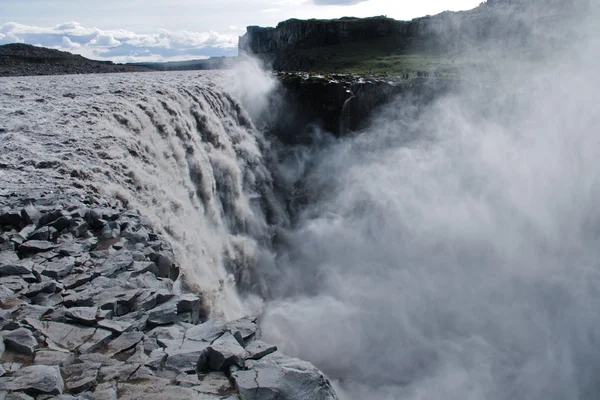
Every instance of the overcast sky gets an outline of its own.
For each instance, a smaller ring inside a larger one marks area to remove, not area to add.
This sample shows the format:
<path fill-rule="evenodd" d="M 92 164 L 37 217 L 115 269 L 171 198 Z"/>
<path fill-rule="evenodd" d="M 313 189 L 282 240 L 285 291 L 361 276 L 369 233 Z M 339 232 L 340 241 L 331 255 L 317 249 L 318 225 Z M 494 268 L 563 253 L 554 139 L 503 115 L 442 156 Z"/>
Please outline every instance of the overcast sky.
<path fill-rule="evenodd" d="M 291 18 L 336 18 L 346 16 L 363 17 L 381 15 L 406 20 L 448 10 L 464 10 L 476 7 L 482 0 L 241 0 L 4 0 L 0 0 L 0 44 L 20 42 L 62 49 L 96 59 L 109 59 L 118 62 L 152 60 L 173 60 L 237 54 L 237 41 L 247 25 L 274 26 L 279 22 Z"/>

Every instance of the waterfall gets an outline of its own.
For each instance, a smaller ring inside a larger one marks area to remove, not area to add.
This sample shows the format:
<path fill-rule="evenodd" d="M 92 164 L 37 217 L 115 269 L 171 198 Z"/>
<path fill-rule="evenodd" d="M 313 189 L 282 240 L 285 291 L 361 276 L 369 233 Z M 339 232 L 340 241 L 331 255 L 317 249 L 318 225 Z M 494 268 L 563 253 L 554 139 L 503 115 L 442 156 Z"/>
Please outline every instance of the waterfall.
<path fill-rule="evenodd" d="M 265 289 L 255 268 L 271 264 L 268 246 L 275 226 L 285 221 L 285 214 L 279 210 L 273 194 L 273 180 L 264 154 L 269 154 L 269 144 L 253 125 L 247 113 L 223 88 L 228 75 L 220 73 L 147 74 L 21 78 L 6 80 L 3 113 L 0 119 L 0 127 L 9 132 L 2 146 L 2 161 L 8 167 L 0 171 L 6 189 L 17 188 L 20 181 L 30 182 L 31 191 L 69 191 L 78 196 L 91 195 L 105 199 L 117 199 L 129 207 L 138 208 L 171 241 L 188 283 L 212 305 L 213 314 L 233 318 L 252 313 L 252 300 L 240 301 L 239 291 L 259 293 Z"/>

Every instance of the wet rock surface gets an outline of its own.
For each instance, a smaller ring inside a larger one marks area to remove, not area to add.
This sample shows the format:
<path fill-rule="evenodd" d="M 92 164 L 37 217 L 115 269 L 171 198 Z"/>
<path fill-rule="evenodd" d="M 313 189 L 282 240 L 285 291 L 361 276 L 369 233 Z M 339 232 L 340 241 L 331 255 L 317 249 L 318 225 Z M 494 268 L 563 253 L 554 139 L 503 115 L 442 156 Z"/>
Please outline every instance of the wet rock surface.
<path fill-rule="evenodd" d="M 88 201 L 56 200 L 51 206 L 17 196 L 20 200 L 1 198 L 0 235 L 3 239 L 0 255 L 0 398 L 165 399 L 336 399 L 335 394 L 326 378 L 310 364 L 284 356 L 275 347 L 259 341 L 260 331 L 254 318 L 245 318 L 231 322 L 208 318 L 201 294 L 176 292 L 176 281 L 183 279 L 170 245 L 152 230 L 138 212 L 101 207 Z"/>

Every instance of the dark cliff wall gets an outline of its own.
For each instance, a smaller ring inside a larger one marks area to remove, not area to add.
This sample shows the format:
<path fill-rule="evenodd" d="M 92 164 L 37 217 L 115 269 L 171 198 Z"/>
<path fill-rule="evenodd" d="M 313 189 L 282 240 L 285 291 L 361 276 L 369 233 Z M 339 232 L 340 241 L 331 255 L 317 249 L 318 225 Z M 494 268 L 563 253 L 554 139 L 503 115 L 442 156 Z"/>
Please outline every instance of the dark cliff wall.
<path fill-rule="evenodd" d="M 409 103 L 418 108 L 427 104 L 455 87 L 458 82 L 448 79 L 413 79 L 408 81 L 372 78 L 365 79 L 355 76 L 334 74 L 326 76 L 301 73 L 279 73 L 280 88 L 273 96 L 270 116 L 273 120 L 267 121 L 270 133 L 276 136 L 285 144 L 308 144 L 312 141 L 315 128 L 324 130 L 338 137 L 344 136 L 363 129 L 380 107 L 399 99 L 409 99 Z"/>

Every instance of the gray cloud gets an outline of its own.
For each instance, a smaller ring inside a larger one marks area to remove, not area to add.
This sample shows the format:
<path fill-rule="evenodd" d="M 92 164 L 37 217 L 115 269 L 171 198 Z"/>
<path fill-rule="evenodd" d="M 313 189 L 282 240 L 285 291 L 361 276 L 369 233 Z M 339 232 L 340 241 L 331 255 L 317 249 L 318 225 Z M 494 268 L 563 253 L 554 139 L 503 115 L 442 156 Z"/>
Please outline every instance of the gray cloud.
<path fill-rule="evenodd" d="M 317 5 L 332 5 L 345 6 L 354 5 L 362 2 L 369 1 L 367 0 L 313 0 L 313 3 Z"/>

